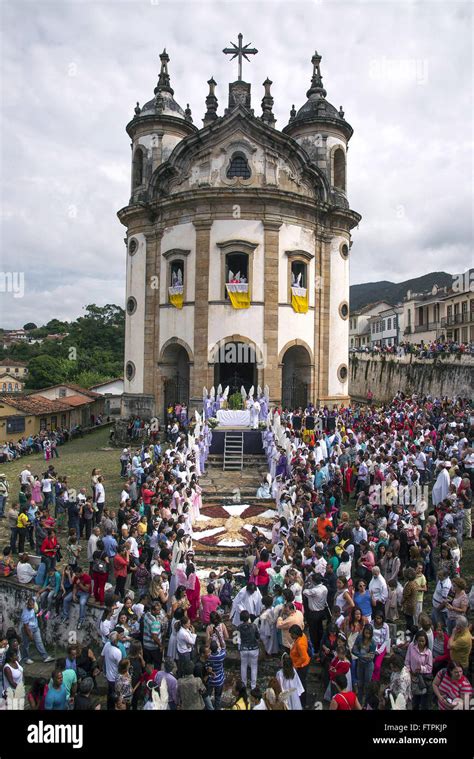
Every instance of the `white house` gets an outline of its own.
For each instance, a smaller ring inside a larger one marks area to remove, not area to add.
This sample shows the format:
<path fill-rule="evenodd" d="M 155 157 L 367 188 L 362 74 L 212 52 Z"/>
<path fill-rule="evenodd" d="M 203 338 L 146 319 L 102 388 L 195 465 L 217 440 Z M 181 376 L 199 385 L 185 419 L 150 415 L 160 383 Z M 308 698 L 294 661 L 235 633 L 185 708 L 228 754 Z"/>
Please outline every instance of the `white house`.
<path fill-rule="evenodd" d="M 349 324 L 349 348 L 359 348 L 370 347 L 371 341 L 371 335 L 369 325 L 369 319 L 384 310 L 391 308 L 390 303 L 383 301 L 377 301 L 377 302 L 369 304 L 360 309 L 350 313 Z"/>
<path fill-rule="evenodd" d="M 120 414 L 122 397 L 124 388 L 124 382 L 123 378 L 117 378 L 93 386 L 89 388 L 92 391 L 101 395 L 105 396 L 104 412 L 106 416 L 111 415 L 116 415 Z"/>
<path fill-rule="evenodd" d="M 377 346 L 381 347 L 398 345 L 401 339 L 401 320 L 404 308 L 400 305 L 391 307 L 382 311 L 378 314 L 370 317 L 369 321 L 371 344 L 372 347 Z"/>

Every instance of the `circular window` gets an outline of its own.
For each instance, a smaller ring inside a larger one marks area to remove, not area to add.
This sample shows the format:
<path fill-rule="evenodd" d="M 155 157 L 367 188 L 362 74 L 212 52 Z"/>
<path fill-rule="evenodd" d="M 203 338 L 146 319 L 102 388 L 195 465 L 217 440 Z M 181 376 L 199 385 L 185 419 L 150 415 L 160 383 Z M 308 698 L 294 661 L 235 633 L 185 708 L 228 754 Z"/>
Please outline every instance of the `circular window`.
<path fill-rule="evenodd" d="M 340 304 L 339 309 L 339 313 L 342 319 L 346 320 L 348 318 L 349 314 L 349 307 L 347 303 L 348 302 L 344 302 Z"/>
<path fill-rule="evenodd" d="M 343 364 L 341 365 L 340 365 L 337 372 L 339 380 L 343 382 L 347 379 L 348 373 L 347 365 Z"/>
<path fill-rule="evenodd" d="M 138 248 L 138 241 L 134 238 L 132 238 L 129 243 L 128 247 L 128 251 L 130 255 L 134 255 L 136 252 Z"/>
<path fill-rule="evenodd" d="M 135 371 L 136 371 L 134 363 L 130 361 L 128 361 L 126 365 L 126 376 L 127 380 L 131 381 L 135 375 Z"/>
<path fill-rule="evenodd" d="M 135 298 L 133 297 L 129 297 L 127 301 L 126 307 L 128 315 L 130 315 L 134 314 L 137 308 L 137 302 Z"/>
<path fill-rule="evenodd" d="M 348 243 L 343 243 L 340 247 L 340 253 L 343 258 L 346 259 L 349 257 L 349 246 L 346 244 Z"/>

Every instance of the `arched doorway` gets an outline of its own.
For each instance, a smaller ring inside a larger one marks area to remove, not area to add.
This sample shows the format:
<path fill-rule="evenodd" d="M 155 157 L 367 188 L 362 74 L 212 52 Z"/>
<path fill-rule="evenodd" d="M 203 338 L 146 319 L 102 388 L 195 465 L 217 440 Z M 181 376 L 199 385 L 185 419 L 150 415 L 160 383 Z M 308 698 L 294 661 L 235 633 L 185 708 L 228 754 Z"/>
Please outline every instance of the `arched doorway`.
<path fill-rule="evenodd" d="M 242 384 L 248 393 L 252 385 L 257 388 L 257 353 L 255 348 L 252 344 L 230 339 L 221 343 L 216 349 L 213 356 L 214 368 L 214 382 L 216 389 L 220 383 L 223 389 L 229 386 L 230 394 L 240 391 Z"/>
<path fill-rule="evenodd" d="M 189 356 L 187 351 L 183 346 L 176 342 L 172 342 L 165 347 L 162 353 L 160 364 L 160 370 L 164 386 L 164 413 L 166 419 L 166 409 L 171 405 L 178 403 L 184 403 L 188 406 L 189 400 L 190 370 L 189 369 Z"/>
<path fill-rule="evenodd" d="M 311 377 L 311 358 L 306 348 L 302 345 L 293 345 L 286 350 L 282 359 L 282 404 L 283 408 L 295 409 L 301 406 L 304 409 L 308 404 L 310 391 Z"/>

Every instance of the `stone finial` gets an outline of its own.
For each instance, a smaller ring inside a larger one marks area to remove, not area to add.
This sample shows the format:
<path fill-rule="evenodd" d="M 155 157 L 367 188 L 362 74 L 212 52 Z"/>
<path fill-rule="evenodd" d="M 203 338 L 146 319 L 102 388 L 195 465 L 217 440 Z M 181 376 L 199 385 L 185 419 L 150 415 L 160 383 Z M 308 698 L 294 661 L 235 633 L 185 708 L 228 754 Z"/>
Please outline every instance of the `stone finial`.
<path fill-rule="evenodd" d="M 316 50 L 310 62 L 313 64 L 313 74 L 311 82 L 311 87 L 307 93 L 307 98 L 314 94 L 319 94 L 320 97 L 326 97 L 327 93 L 323 86 L 322 81 L 322 76 L 320 72 L 320 63 L 322 59 Z"/>
<path fill-rule="evenodd" d="M 186 109 L 185 110 L 185 120 L 190 123 L 194 122 L 193 121 L 190 107 L 188 102 Z"/>
<path fill-rule="evenodd" d="M 135 116 L 139 116 L 141 112 L 141 109 L 139 105 L 139 103 L 137 100 L 136 105 L 136 106 L 134 110 Z"/>
<path fill-rule="evenodd" d="M 290 111 L 290 115 L 289 122 L 292 122 L 296 117 L 296 111 L 294 103 Z"/>
<path fill-rule="evenodd" d="M 156 95 L 161 92 L 169 92 L 172 96 L 174 92 L 170 85 L 170 77 L 168 71 L 168 64 L 170 60 L 169 56 L 165 48 L 160 56 L 161 65 L 159 77 L 157 86 L 154 91 L 155 96 Z"/>
<path fill-rule="evenodd" d="M 272 109 L 274 102 L 274 100 L 271 94 L 271 89 L 272 81 L 267 77 L 263 83 L 264 89 L 264 96 L 261 103 L 262 107 L 262 114 L 261 118 L 267 125 L 273 126 L 276 122 Z"/>
<path fill-rule="evenodd" d="M 209 92 L 206 98 L 206 112 L 203 121 L 205 127 L 207 125 L 213 121 L 218 118 L 217 113 L 218 101 L 215 92 L 216 82 L 212 76 L 207 83 L 209 86 Z"/>
<path fill-rule="evenodd" d="M 339 114 L 340 118 L 344 119 L 344 113 L 345 113 L 342 107 L 342 105 L 341 105 L 339 110 Z"/>

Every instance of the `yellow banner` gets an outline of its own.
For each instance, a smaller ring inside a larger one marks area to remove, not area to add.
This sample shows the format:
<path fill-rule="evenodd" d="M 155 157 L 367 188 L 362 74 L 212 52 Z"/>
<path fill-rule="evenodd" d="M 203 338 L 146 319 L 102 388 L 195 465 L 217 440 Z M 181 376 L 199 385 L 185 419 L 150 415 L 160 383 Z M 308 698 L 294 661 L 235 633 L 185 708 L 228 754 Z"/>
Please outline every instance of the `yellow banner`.
<path fill-rule="evenodd" d="M 169 301 L 175 308 L 179 309 L 183 309 L 184 297 L 184 285 L 176 285 L 169 287 Z"/>
<path fill-rule="evenodd" d="M 307 313 L 309 308 L 308 299 L 308 294 L 306 288 L 300 288 L 292 287 L 292 307 L 296 313 Z M 298 293 L 294 291 L 300 291 Z M 301 293 L 304 292 L 304 295 Z"/>
<path fill-rule="evenodd" d="M 245 309 L 250 307 L 250 294 L 248 284 L 230 283 L 226 285 L 231 303 L 234 309 Z"/>
<path fill-rule="evenodd" d="M 181 294 L 170 294 L 169 296 L 169 300 L 172 305 L 176 308 L 178 309 L 182 309 L 184 300 L 183 293 L 179 293 Z"/>

